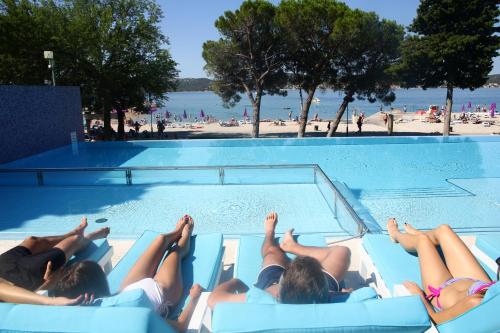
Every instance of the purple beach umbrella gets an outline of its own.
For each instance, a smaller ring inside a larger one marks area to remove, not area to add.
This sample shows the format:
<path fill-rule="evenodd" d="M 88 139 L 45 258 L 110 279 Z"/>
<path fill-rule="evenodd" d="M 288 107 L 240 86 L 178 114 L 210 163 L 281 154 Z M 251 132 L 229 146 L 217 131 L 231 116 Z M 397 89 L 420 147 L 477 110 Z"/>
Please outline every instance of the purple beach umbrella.
<path fill-rule="evenodd" d="M 243 117 L 246 118 L 248 117 L 247 109 L 245 108 L 244 110 Z"/>
<path fill-rule="evenodd" d="M 464 112 L 465 112 L 465 105 L 462 104 L 462 108 L 461 111 Z"/>
<path fill-rule="evenodd" d="M 495 115 L 496 103 L 492 103 L 490 107 L 490 115 L 491 117 L 495 117 Z"/>
<path fill-rule="evenodd" d="M 469 110 L 472 106 L 471 102 L 469 100 L 468 105 Z"/>
<path fill-rule="evenodd" d="M 200 111 L 200 116 L 201 118 L 205 118 L 205 114 L 203 110 Z"/>

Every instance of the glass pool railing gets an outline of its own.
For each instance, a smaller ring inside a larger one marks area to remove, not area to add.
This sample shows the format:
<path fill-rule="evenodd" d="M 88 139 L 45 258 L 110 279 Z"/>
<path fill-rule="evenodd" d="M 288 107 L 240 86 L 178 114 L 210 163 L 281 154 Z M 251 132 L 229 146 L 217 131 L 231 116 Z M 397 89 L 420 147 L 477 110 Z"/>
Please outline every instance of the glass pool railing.
<path fill-rule="evenodd" d="M 106 167 L 84 168 L 43 168 L 21 169 L 0 169 L 0 186 L 123 186 L 146 185 L 171 186 L 180 185 L 218 185 L 222 186 L 241 185 L 303 184 L 315 185 L 321 194 L 341 229 L 346 233 L 353 236 L 362 235 L 369 230 L 366 225 L 370 225 L 370 221 L 364 221 L 341 192 L 317 164 L 307 164 L 305 165 L 261 165 L 169 167 Z"/>

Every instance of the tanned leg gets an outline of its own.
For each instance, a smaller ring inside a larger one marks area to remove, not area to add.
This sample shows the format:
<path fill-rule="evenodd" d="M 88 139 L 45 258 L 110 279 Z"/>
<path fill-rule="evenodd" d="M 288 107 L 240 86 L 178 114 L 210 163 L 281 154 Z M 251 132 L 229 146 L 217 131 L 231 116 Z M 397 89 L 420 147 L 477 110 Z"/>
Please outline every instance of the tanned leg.
<path fill-rule="evenodd" d="M 181 266 L 182 260 L 185 256 L 189 254 L 191 237 L 194 226 L 193 220 L 190 218 L 188 224 L 184 226 L 181 236 L 177 243 L 166 257 L 158 271 L 154 277 L 155 281 L 162 287 L 164 294 L 169 302 L 174 305 L 178 305 L 183 293 L 183 283 Z"/>
<path fill-rule="evenodd" d="M 83 217 L 79 226 L 78 226 L 73 230 L 63 235 L 51 236 L 39 237 L 35 236 L 31 236 L 25 239 L 20 245 L 29 249 L 33 255 L 48 251 L 51 248 L 55 246 L 61 242 L 65 239 L 71 237 L 76 238 L 79 236 L 82 237 L 85 229 L 88 225 L 86 217 Z M 72 237 L 76 235 L 77 237 Z"/>
<path fill-rule="evenodd" d="M 289 262 L 289 260 L 285 253 L 284 253 L 275 239 L 275 228 L 278 221 L 278 216 L 276 212 L 272 212 L 268 214 L 264 223 L 265 231 L 265 236 L 261 250 L 263 260 L 262 265 L 263 268 L 270 265 L 274 264 L 282 266 L 286 268 Z"/>
<path fill-rule="evenodd" d="M 122 290 L 129 285 L 145 278 L 153 278 L 165 253 L 181 236 L 182 231 L 187 219 L 184 215 L 177 223 L 175 230 L 166 234 L 162 234 L 155 238 L 155 239 L 137 261 L 128 273 L 121 285 L 121 290 Z"/>
<path fill-rule="evenodd" d="M 467 277 L 482 280 L 487 282 L 491 281 L 488 275 L 465 244 L 451 228 L 450 226 L 444 224 L 432 230 L 423 232 L 416 229 L 409 224 L 405 224 L 405 229 L 407 232 L 415 235 L 422 234 L 422 233 L 428 236 L 435 246 L 440 246 L 444 255 L 447 266 L 451 274 L 455 277 Z"/>
<path fill-rule="evenodd" d="M 446 281 L 453 277 L 442 260 L 432 240 L 424 233 L 414 235 L 407 233 L 401 233 L 399 230 L 395 219 L 392 218 L 388 220 L 387 229 L 391 238 L 394 241 L 398 243 L 406 250 L 410 252 L 417 252 L 419 259 L 419 263 L 423 287 L 426 293 L 430 293 L 428 286 L 430 285 L 436 288 Z M 434 299 L 432 303 L 436 306 L 435 301 Z"/>

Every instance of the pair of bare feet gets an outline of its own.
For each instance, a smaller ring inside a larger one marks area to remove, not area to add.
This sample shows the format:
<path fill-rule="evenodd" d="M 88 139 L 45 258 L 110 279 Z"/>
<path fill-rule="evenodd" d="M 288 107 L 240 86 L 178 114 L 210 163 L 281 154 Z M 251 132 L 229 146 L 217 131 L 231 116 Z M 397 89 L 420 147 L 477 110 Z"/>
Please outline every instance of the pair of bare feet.
<path fill-rule="evenodd" d="M 177 242 L 177 247 L 181 257 L 185 257 L 189 253 L 190 247 L 190 241 L 191 237 L 194 227 L 194 221 L 192 217 L 186 214 L 179 219 L 173 232 L 175 236 L 174 237 L 176 244 Z"/>
<path fill-rule="evenodd" d="M 398 237 L 401 233 L 397 222 L 395 218 L 389 218 L 388 222 L 387 223 L 387 228 L 389 235 L 390 238 L 393 242 L 398 243 Z M 406 233 L 413 235 L 418 235 L 424 233 L 415 228 L 410 224 L 406 223 L 404 223 L 404 229 Z"/>
<path fill-rule="evenodd" d="M 282 240 L 279 246 L 283 252 L 293 252 L 293 248 L 298 244 L 293 237 L 293 233 L 294 229 L 292 228 L 287 231 L 284 235 Z M 267 235 L 274 237 L 275 229 L 278 222 L 278 215 L 276 212 L 272 212 L 267 215 L 264 223 L 266 236 Z"/>
<path fill-rule="evenodd" d="M 88 226 L 88 222 L 86 217 L 83 217 L 80 224 L 73 230 L 66 235 L 69 236 L 79 236 L 84 237 L 89 240 L 92 241 L 99 239 L 105 238 L 109 235 L 110 231 L 110 227 L 104 227 L 97 230 L 89 233 L 85 235 L 85 231 Z"/>

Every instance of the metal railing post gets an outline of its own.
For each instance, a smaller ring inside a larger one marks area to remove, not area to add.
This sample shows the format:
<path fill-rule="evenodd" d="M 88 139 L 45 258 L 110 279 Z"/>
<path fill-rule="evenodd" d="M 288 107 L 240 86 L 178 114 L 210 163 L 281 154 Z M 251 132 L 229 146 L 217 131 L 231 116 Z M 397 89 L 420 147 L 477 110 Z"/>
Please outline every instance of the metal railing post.
<path fill-rule="evenodd" d="M 44 184 L 43 172 L 42 171 L 38 171 L 36 172 L 37 180 L 37 185 L 39 186 L 43 186 Z"/>
<path fill-rule="evenodd" d="M 220 185 L 224 185 L 224 168 L 219 168 L 219 181 Z"/>
<path fill-rule="evenodd" d="M 131 169 L 127 169 L 125 170 L 126 180 L 126 184 L 128 185 L 132 185 L 132 174 Z"/>

